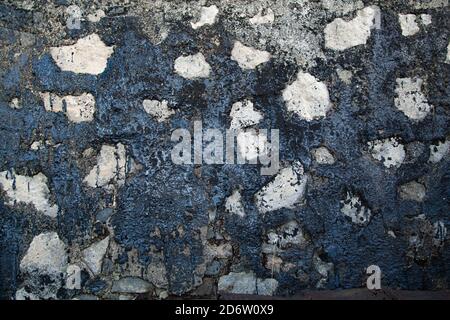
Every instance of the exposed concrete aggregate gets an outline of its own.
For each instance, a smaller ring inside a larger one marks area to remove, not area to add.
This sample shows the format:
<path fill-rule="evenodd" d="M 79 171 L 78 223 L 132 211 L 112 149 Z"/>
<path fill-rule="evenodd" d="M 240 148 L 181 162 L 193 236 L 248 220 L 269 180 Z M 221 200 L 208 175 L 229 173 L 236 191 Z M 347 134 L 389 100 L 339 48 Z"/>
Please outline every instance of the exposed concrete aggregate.
<path fill-rule="evenodd" d="M 0 5 L 0 256 L 0 299 L 150 299 L 214 297 L 225 293 L 292 296 L 306 289 L 345 289 L 365 287 L 367 267 L 376 263 L 382 270 L 382 287 L 410 290 L 450 289 L 449 210 L 450 154 L 449 0 L 358 1 L 354 0 L 170 1 L 43 1 L 5 0 Z M 261 164 L 207 164 L 177 165 L 171 161 L 171 132 L 182 127 L 192 133 L 194 121 L 202 121 L 204 128 L 242 130 L 236 139 L 236 151 L 252 162 L 267 152 L 270 139 L 260 135 L 261 129 L 280 129 L 280 170 L 271 176 L 260 175 Z M 79 28 L 68 28 L 72 21 L 67 9 L 70 4 L 80 7 Z"/>

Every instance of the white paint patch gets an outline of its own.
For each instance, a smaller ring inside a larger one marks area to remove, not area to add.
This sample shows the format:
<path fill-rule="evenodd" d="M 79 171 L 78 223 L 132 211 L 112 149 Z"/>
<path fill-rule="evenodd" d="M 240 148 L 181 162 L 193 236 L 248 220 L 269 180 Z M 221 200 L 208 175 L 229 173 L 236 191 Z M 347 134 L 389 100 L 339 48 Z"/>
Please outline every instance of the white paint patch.
<path fill-rule="evenodd" d="M 419 121 L 424 119 L 432 109 L 434 107 L 428 103 L 427 99 L 421 90 L 423 84 L 423 80 L 419 78 L 400 78 L 395 80 L 397 83 L 396 87 L 395 92 L 397 96 L 394 101 L 396 107 L 406 115 L 410 119 Z"/>
<path fill-rule="evenodd" d="M 439 142 L 436 144 L 430 145 L 430 153 L 429 162 L 433 163 L 437 163 L 441 161 L 445 156 L 449 154 L 450 150 L 450 140 L 446 140 L 443 142 Z"/>
<path fill-rule="evenodd" d="M 336 19 L 327 25 L 324 31 L 325 33 L 325 47 L 335 50 L 342 51 L 355 46 L 361 45 L 365 45 L 371 34 L 371 29 L 380 29 L 380 9 L 376 6 L 370 6 L 358 11 L 356 17 L 350 21 L 346 21 L 341 18 Z"/>
<path fill-rule="evenodd" d="M 95 188 L 96 187 L 101 187 L 110 188 L 112 183 L 116 183 L 120 186 L 122 186 L 125 180 L 125 176 L 127 171 L 127 163 L 125 146 L 120 143 L 114 146 L 108 145 L 103 145 L 97 159 L 97 163 L 84 180 L 88 186 Z"/>
<path fill-rule="evenodd" d="M 242 203 L 242 198 L 239 190 L 234 190 L 232 194 L 226 199 L 225 206 L 225 210 L 230 213 L 235 214 L 241 217 L 245 217 L 245 211 L 244 207 Z"/>
<path fill-rule="evenodd" d="M 76 96 L 69 95 L 61 97 L 53 93 L 48 92 L 44 92 L 39 94 L 43 100 L 45 109 L 45 110 L 51 112 L 63 112 L 71 122 L 77 123 L 84 122 L 92 121 L 94 119 L 95 107 L 95 99 L 93 95 L 89 93 L 84 93 L 80 95 Z"/>
<path fill-rule="evenodd" d="M 55 232 L 50 232 L 46 233 L 42 233 L 34 237 L 25 255 L 20 263 L 20 267 L 21 271 L 30 273 L 35 272 L 48 275 L 58 275 L 65 272 L 66 265 L 68 260 L 66 251 L 66 247 L 64 243 Z"/>
<path fill-rule="evenodd" d="M 103 258 L 109 245 L 109 236 L 104 239 L 100 241 L 93 244 L 82 252 L 83 257 L 83 261 L 85 262 L 89 269 L 95 275 L 100 274 L 102 265 Z"/>
<path fill-rule="evenodd" d="M 288 111 L 294 112 L 296 114 L 306 121 L 310 121 L 324 117 L 331 108 L 331 104 L 328 90 L 325 84 L 319 81 L 313 76 L 308 73 L 299 72 L 295 81 L 284 89 L 282 95 L 287 107 Z"/>
<path fill-rule="evenodd" d="M 191 25 L 193 29 L 197 29 L 205 25 L 211 25 L 215 23 L 216 19 L 216 17 L 219 11 L 217 7 L 218 6 L 212 5 L 213 6 L 206 7 L 202 7 L 201 10 L 200 20 L 197 23 L 191 22 Z"/>
<path fill-rule="evenodd" d="M 233 104 L 230 114 L 231 119 L 230 129 L 241 129 L 249 127 L 257 124 L 263 119 L 262 113 L 254 109 L 253 103 L 249 99 L 241 102 L 237 102 Z"/>
<path fill-rule="evenodd" d="M 399 190 L 400 198 L 404 200 L 409 200 L 413 201 L 422 202 L 424 201 L 426 195 L 426 191 L 425 186 L 415 181 L 412 181 L 400 186 Z"/>
<path fill-rule="evenodd" d="M 249 19 L 250 24 L 254 25 L 265 24 L 271 24 L 273 23 L 275 18 L 274 13 L 271 8 L 267 8 L 264 13 L 262 9 L 258 12 L 258 14 Z"/>
<path fill-rule="evenodd" d="M 335 160 L 333 156 L 326 147 L 319 147 L 319 148 L 313 149 L 312 152 L 315 162 L 317 162 L 319 164 L 334 164 L 335 162 Z"/>
<path fill-rule="evenodd" d="M 50 192 L 47 183 L 47 179 L 45 175 L 41 173 L 39 173 L 31 177 L 28 176 L 16 175 L 7 171 L 4 171 L 0 173 L 0 183 L 8 198 L 9 198 L 6 203 L 10 206 L 14 206 L 18 202 L 28 204 L 32 204 L 36 210 L 47 216 L 54 218 L 57 216 L 59 206 L 50 204 L 49 197 Z"/>
<path fill-rule="evenodd" d="M 399 21 L 402 31 L 402 35 L 405 36 L 410 36 L 414 35 L 420 31 L 419 25 L 417 24 L 416 19 L 416 15 L 412 14 L 399 14 L 398 19 L 399 17 Z"/>
<path fill-rule="evenodd" d="M 400 167 L 404 160 L 406 155 L 405 149 L 403 145 L 399 142 L 397 138 L 387 138 L 389 139 L 377 140 L 368 142 L 369 150 L 373 158 L 383 163 L 384 166 L 388 168 L 393 167 Z"/>
<path fill-rule="evenodd" d="M 298 161 L 291 166 L 281 170 L 281 172 L 276 176 L 272 182 L 265 186 L 255 195 L 256 204 L 260 213 L 265 213 L 283 208 L 292 208 L 303 198 L 306 189 L 307 177 L 304 173 L 303 167 Z"/>
<path fill-rule="evenodd" d="M 353 223 L 360 225 L 366 225 L 370 221 L 371 217 L 371 210 L 363 205 L 362 204 L 361 199 L 357 196 L 347 191 L 346 199 L 341 201 L 341 211 L 345 216 L 350 217 Z"/>
<path fill-rule="evenodd" d="M 182 56 L 177 58 L 174 64 L 175 72 L 181 76 L 187 79 L 205 78 L 209 77 L 211 71 L 211 67 L 210 67 L 202 53 L 198 53 L 194 55 Z"/>
<path fill-rule="evenodd" d="M 271 59 L 271 55 L 268 51 L 263 51 L 250 47 L 243 45 L 240 41 L 235 41 L 234 46 L 231 52 L 231 59 L 237 62 L 242 69 L 255 69 L 259 65 L 267 62 Z"/>
<path fill-rule="evenodd" d="M 168 102 L 165 100 L 160 101 L 156 100 L 149 100 L 147 99 L 143 101 L 143 107 L 146 112 L 153 117 L 159 122 L 163 122 L 167 121 L 170 116 L 176 113 L 175 112 L 174 110 L 168 107 Z"/>
<path fill-rule="evenodd" d="M 240 131 L 237 136 L 237 144 L 239 153 L 241 157 L 247 161 L 252 162 L 257 161 L 257 158 L 269 154 L 269 148 L 267 139 L 266 135 L 262 134 L 258 134 L 255 130 L 250 130 L 244 131 Z"/>
<path fill-rule="evenodd" d="M 50 48 L 50 52 L 57 65 L 64 71 L 71 71 L 77 73 L 83 73 L 97 75 L 103 72 L 106 68 L 108 59 L 114 51 L 113 47 L 109 47 L 105 45 L 97 34 L 94 33 L 84 38 L 79 39 L 74 45 Z"/>

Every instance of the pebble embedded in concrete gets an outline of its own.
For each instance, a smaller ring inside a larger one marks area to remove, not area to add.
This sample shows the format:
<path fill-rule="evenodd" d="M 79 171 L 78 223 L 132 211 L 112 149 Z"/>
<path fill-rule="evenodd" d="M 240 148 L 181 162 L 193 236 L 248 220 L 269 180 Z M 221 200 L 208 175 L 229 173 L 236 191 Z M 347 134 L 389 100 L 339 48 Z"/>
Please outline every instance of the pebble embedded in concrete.
<path fill-rule="evenodd" d="M 176 59 L 174 63 L 174 68 L 176 73 L 185 78 L 192 80 L 202 78 L 207 78 L 210 76 L 211 68 L 205 58 L 203 54 L 199 52 L 199 53 L 193 55 L 185 56 L 181 56 Z"/>
<path fill-rule="evenodd" d="M 325 46 L 331 49 L 341 51 L 360 45 L 365 45 L 371 34 L 372 30 L 380 28 L 379 24 L 380 18 L 380 9 L 376 6 L 370 6 L 358 11 L 355 18 L 349 21 L 346 21 L 341 18 L 337 18 L 326 26 L 324 31 L 325 33 Z"/>
<path fill-rule="evenodd" d="M 388 168 L 395 167 L 397 168 L 400 167 L 404 160 L 406 155 L 404 145 L 400 143 L 398 138 L 393 137 L 393 138 L 382 139 L 368 142 L 369 150 L 373 158 L 383 163 L 384 166 Z"/>
<path fill-rule="evenodd" d="M 335 159 L 334 157 L 327 148 L 323 147 L 318 147 L 320 148 L 313 149 L 312 152 L 313 157 L 315 161 L 319 164 L 333 164 L 335 163 Z"/>
<path fill-rule="evenodd" d="M 231 59 L 237 62 L 242 69 L 247 70 L 255 69 L 257 66 L 267 62 L 270 60 L 271 56 L 270 52 L 260 50 L 247 46 L 246 46 L 239 41 L 235 41 L 233 48 L 231 52 Z"/>
<path fill-rule="evenodd" d="M 191 25 L 193 29 L 197 29 L 205 25 L 212 25 L 215 23 L 217 14 L 218 14 L 219 10 L 216 5 L 212 5 L 208 7 L 202 7 L 201 9 L 200 18 L 198 22 L 191 22 Z"/>
<path fill-rule="evenodd" d="M 174 113 L 175 115 L 175 111 L 168 106 L 168 102 L 165 100 L 161 100 L 163 101 L 145 99 L 143 102 L 143 107 L 145 111 L 159 122 L 164 122 L 168 120 Z"/>
<path fill-rule="evenodd" d="M 254 25 L 267 24 L 271 24 L 274 22 L 275 18 L 274 12 L 270 8 L 264 9 L 266 10 L 260 9 L 259 11 L 256 15 L 249 19 L 250 24 Z"/>
<path fill-rule="evenodd" d="M 255 109 L 253 103 L 249 100 L 245 100 L 243 101 L 239 101 L 234 103 L 231 110 L 230 115 L 231 121 L 230 125 L 230 129 L 243 129 L 257 124 L 264 118 L 261 112 Z"/>
<path fill-rule="evenodd" d="M 448 155 L 450 150 L 450 140 L 446 139 L 445 141 L 440 141 L 435 144 L 431 144 L 430 147 L 430 153 L 429 162 L 433 163 L 437 163 L 441 161 L 444 157 Z"/>
<path fill-rule="evenodd" d="M 407 183 L 400 186 L 399 189 L 400 198 L 404 200 L 408 200 L 420 202 L 423 202 L 425 198 L 426 194 L 426 189 L 424 185 L 420 183 L 415 181 L 412 181 Z"/>
<path fill-rule="evenodd" d="M 78 40 L 75 44 L 66 46 L 56 47 L 49 48 L 52 57 L 60 69 L 64 71 L 70 71 L 76 73 L 80 73 L 98 75 L 102 73 L 106 68 L 108 59 L 112 55 L 114 48 L 105 45 L 101 38 L 96 34 L 94 33 Z"/>
<path fill-rule="evenodd" d="M 270 183 L 265 186 L 259 191 L 256 193 L 255 198 L 257 208 L 260 213 L 266 213 L 284 208 L 294 208 L 297 203 L 303 198 L 306 188 L 306 184 L 308 179 L 304 172 L 303 166 L 299 163 L 294 163 L 294 164 L 281 170 Z"/>
<path fill-rule="evenodd" d="M 398 110 L 402 111 L 407 117 L 413 120 L 420 121 L 424 119 L 432 109 L 434 107 L 429 104 L 427 99 L 422 92 L 423 80 L 419 78 L 400 78 L 396 80 L 396 87 L 395 92 L 397 96 L 394 101 L 396 106 Z"/>
<path fill-rule="evenodd" d="M 284 89 L 282 95 L 287 107 L 287 110 L 296 114 L 306 121 L 311 121 L 325 117 L 330 110 L 332 106 L 331 104 L 328 90 L 325 84 L 317 79 L 309 73 L 299 72 L 295 81 Z"/>
<path fill-rule="evenodd" d="M 56 232 L 46 232 L 38 235 L 34 237 L 25 255 L 20 262 L 20 270 L 23 272 L 32 273 L 36 272 L 45 275 L 58 276 L 65 272 L 65 267 L 66 269 L 68 259 L 64 242 L 61 240 Z"/>
<path fill-rule="evenodd" d="M 117 145 L 103 145 L 97 158 L 97 164 L 91 170 L 84 180 L 87 185 L 93 188 L 100 187 L 110 188 L 112 184 L 117 183 L 119 187 L 124 183 L 127 171 L 127 158 L 125 146 L 119 142 Z"/>
<path fill-rule="evenodd" d="M 230 213 L 237 215 L 240 217 L 244 217 L 245 215 L 245 211 L 244 207 L 242 203 L 242 198 L 239 190 L 234 190 L 232 194 L 226 199 L 225 206 L 225 210 Z"/>
<path fill-rule="evenodd" d="M 273 295 L 276 290 L 278 286 L 278 282 L 274 279 L 263 279 L 257 278 L 253 272 L 232 272 L 228 274 L 223 276 L 219 278 L 218 288 L 219 292 L 238 294 L 252 294 L 269 295 Z"/>
<path fill-rule="evenodd" d="M 113 282 L 111 292 L 116 293 L 146 293 L 152 290 L 152 285 L 148 282 L 140 278 L 136 277 L 125 277 Z"/>
<path fill-rule="evenodd" d="M 70 95 L 65 96 L 61 97 L 53 93 L 48 92 L 44 92 L 40 94 L 40 95 L 44 103 L 45 110 L 51 112 L 61 112 L 65 114 L 70 121 L 76 123 L 92 121 L 94 119 L 95 107 L 95 99 L 93 95 L 89 93 L 85 93 L 76 96 Z"/>
<path fill-rule="evenodd" d="M 4 171 L 0 173 L 0 185 L 2 190 L 5 191 L 8 198 L 6 204 L 13 206 L 18 203 L 32 204 L 37 211 L 52 218 L 56 218 L 58 211 L 58 204 L 51 204 L 49 199 L 50 191 L 48 187 L 48 179 L 44 174 L 40 173 L 33 176 L 28 176 L 18 175 L 12 172 Z"/>
<path fill-rule="evenodd" d="M 95 275 L 99 274 L 101 271 L 101 269 L 103 258 L 107 250 L 109 243 L 109 236 L 102 240 L 97 242 L 93 244 L 87 248 L 82 252 L 83 256 L 83 260 L 86 264 L 91 272 Z"/>
<path fill-rule="evenodd" d="M 363 226 L 369 223 L 372 215 L 372 213 L 370 209 L 364 205 L 362 203 L 361 199 L 356 195 L 347 191 L 345 199 L 341 201 L 341 212 L 346 216 L 350 218 L 353 223 Z"/>

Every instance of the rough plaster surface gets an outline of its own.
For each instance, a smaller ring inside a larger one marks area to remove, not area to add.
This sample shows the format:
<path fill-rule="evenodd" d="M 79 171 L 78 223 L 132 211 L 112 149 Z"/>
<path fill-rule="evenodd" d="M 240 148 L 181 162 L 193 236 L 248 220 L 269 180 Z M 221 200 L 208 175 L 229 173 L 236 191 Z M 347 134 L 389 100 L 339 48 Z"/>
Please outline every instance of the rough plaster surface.
<path fill-rule="evenodd" d="M 170 297 L 216 297 L 218 292 L 294 296 L 305 289 L 348 289 L 364 287 L 367 267 L 376 263 L 382 270 L 382 287 L 410 290 L 438 290 L 450 288 L 449 211 L 450 156 L 449 17 L 448 0 L 415 0 L 225 1 L 74 1 L 83 13 L 77 30 L 68 26 L 67 1 L 40 1 L 5 0 L 0 3 L 0 298 L 5 299 L 162 299 Z M 202 120 L 204 129 L 244 128 L 250 159 L 265 148 L 249 129 L 280 129 L 280 170 L 272 176 L 261 176 L 260 165 L 176 165 L 170 160 L 172 130 L 182 128 L 192 131 L 194 121 Z"/>

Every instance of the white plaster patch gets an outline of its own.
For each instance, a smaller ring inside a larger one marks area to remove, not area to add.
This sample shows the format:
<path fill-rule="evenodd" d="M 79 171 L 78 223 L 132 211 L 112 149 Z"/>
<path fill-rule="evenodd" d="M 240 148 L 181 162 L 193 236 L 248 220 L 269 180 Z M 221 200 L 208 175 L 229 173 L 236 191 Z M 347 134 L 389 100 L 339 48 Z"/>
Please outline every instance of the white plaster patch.
<path fill-rule="evenodd" d="M 398 19 L 399 17 L 399 21 L 402 31 L 402 35 L 405 36 L 410 36 L 414 35 L 420 31 L 419 25 L 417 24 L 416 19 L 416 15 L 412 14 L 399 14 Z"/>
<path fill-rule="evenodd" d="M 109 236 L 104 239 L 91 245 L 91 246 L 83 250 L 82 254 L 83 256 L 83 261 L 85 262 L 89 269 L 95 275 L 100 274 L 101 270 L 103 258 L 109 245 Z"/>
<path fill-rule="evenodd" d="M 450 140 L 446 140 L 443 142 L 439 142 L 436 144 L 430 145 L 430 153 L 429 162 L 433 163 L 437 163 L 441 161 L 444 157 L 445 156 L 449 154 L 450 148 Z"/>
<path fill-rule="evenodd" d="M 292 166 L 282 169 L 280 173 L 276 176 L 272 182 L 265 186 L 255 195 L 256 204 L 260 213 L 265 213 L 283 208 L 293 208 L 302 198 L 305 192 L 307 180 L 307 176 L 304 174 L 303 167 L 299 162 L 295 162 Z"/>
<path fill-rule="evenodd" d="M 326 26 L 324 31 L 325 33 L 325 46 L 330 49 L 342 51 L 355 46 L 367 44 L 366 43 L 371 34 L 371 29 L 380 29 L 380 9 L 376 6 L 370 6 L 358 11 L 356 17 L 350 21 L 346 21 L 341 18 L 337 18 Z"/>
<path fill-rule="evenodd" d="M 399 142 L 397 138 L 387 138 L 389 139 L 377 140 L 368 142 L 369 150 L 373 158 L 383 163 L 384 166 L 388 168 L 393 167 L 400 167 L 404 160 L 406 155 L 405 149 L 403 145 Z"/>
<path fill-rule="evenodd" d="M 407 183 L 400 186 L 399 188 L 399 192 L 401 199 L 414 201 L 421 202 L 425 199 L 426 193 L 426 191 L 425 186 L 415 181 L 412 181 Z"/>
<path fill-rule="evenodd" d="M 235 214 L 241 217 L 245 217 L 245 211 L 244 207 L 242 203 L 242 198 L 239 190 L 234 190 L 232 194 L 226 199 L 225 206 L 225 210 L 230 213 Z"/>
<path fill-rule="evenodd" d="M 191 25 L 193 29 L 197 29 L 205 25 L 211 25 L 215 23 L 216 19 L 216 17 L 219 11 L 217 7 L 218 6 L 212 5 L 213 6 L 206 7 L 202 7 L 201 10 L 200 20 L 197 23 L 191 22 Z"/>
<path fill-rule="evenodd" d="M 58 275 L 65 272 L 66 265 L 68 260 L 66 251 L 66 247 L 63 241 L 61 241 L 56 232 L 49 232 L 47 233 L 42 233 L 34 237 L 25 255 L 20 263 L 20 267 L 21 271 L 30 273 L 35 272 L 48 275 Z"/>
<path fill-rule="evenodd" d="M 120 186 L 122 186 L 125 180 L 125 176 L 127 171 L 127 162 L 125 146 L 120 143 L 114 146 L 108 145 L 103 145 L 97 159 L 97 163 L 84 180 L 89 187 L 101 187 L 110 188 L 112 183 L 116 183 Z"/>
<path fill-rule="evenodd" d="M 50 204 L 49 197 L 50 192 L 47 183 L 47 178 L 44 174 L 39 173 L 31 177 L 28 176 L 16 175 L 7 171 L 4 171 L 0 173 L 0 183 L 8 198 L 9 198 L 6 203 L 10 206 L 15 206 L 16 202 L 20 202 L 33 205 L 37 211 L 41 212 L 45 215 L 54 218 L 57 216 L 59 206 Z"/>
<path fill-rule="evenodd" d="M 181 56 L 176 59 L 174 63 L 175 72 L 181 76 L 187 79 L 207 78 L 210 74 L 211 68 L 202 53 L 198 53 L 194 55 L 185 56 Z"/>
<path fill-rule="evenodd" d="M 97 75 L 103 72 L 106 68 L 108 59 L 114 51 L 113 47 L 107 47 L 96 33 L 92 34 L 80 39 L 73 45 L 58 47 L 54 47 L 50 48 L 50 54 L 62 71 L 71 71 L 75 73 L 83 73 Z"/>
<path fill-rule="evenodd" d="M 163 122 L 167 121 L 170 116 L 176 113 L 175 112 L 174 110 L 168 107 L 168 102 L 165 100 L 160 101 L 156 100 L 149 100 L 147 99 L 143 101 L 143 107 L 146 112 L 153 117 L 159 122 Z"/>
<path fill-rule="evenodd" d="M 261 121 L 263 117 L 261 112 L 254 109 L 253 103 L 249 99 L 241 102 L 237 102 L 233 104 L 230 114 L 231 119 L 230 129 L 241 129 L 252 126 L 257 124 Z"/>
<path fill-rule="evenodd" d="M 345 216 L 350 217 L 353 223 L 360 225 L 366 225 L 370 221 L 371 217 L 371 210 L 363 205 L 362 204 L 361 199 L 357 196 L 347 191 L 346 199 L 341 201 L 341 211 Z"/>
<path fill-rule="evenodd" d="M 237 62 L 242 69 L 255 69 L 259 65 L 265 63 L 270 60 L 271 56 L 269 52 L 260 50 L 250 47 L 243 45 L 240 41 L 235 41 L 233 48 L 231 52 L 231 59 Z"/>
<path fill-rule="evenodd" d="M 419 121 L 424 119 L 432 109 L 432 105 L 428 104 L 427 98 L 425 96 L 421 91 L 423 83 L 423 80 L 419 78 L 400 78 L 396 80 L 397 84 L 396 87 L 395 92 L 397 96 L 394 100 L 395 106 L 406 115 L 410 119 Z"/>
<path fill-rule="evenodd" d="M 80 95 L 76 96 L 69 95 L 61 97 L 53 93 L 48 92 L 44 92 L 39 94 L 43 100 L 45 109 L 45 110 L 51 112 L 63 112 L 71 122 L 77 123 L 84 122 L 92 121 L 94 119 L 95 107 L 95 99 L 93 95 L 89 93 L 84 93 Z"/>
<path fill-rule="evenodd" d="M 328 90 L 325 84 L 319 81 L 313 76 L 308 73 L 299 72 L 295 81 L 284 89 L 282 95 L 288 110 L 298 115 L 303 119 L 307 121 L 310 121 L 324 117 L 331 108 L 331 104 Z"/>
<path fill-rule="evenodd" d="M 319 147 L 319 148 L 313 149 L 312 152 L 314 159 L 318 164 L 334 164 L 335 160 L 333 156 L 326 147 Z"/>
<path fill-rule="evenodd" d="M 250 24 L 254 25 L 265 24 L 271 24 L 273 23 L 275 18 L 274 13 L 271 8 L 267 8 L 263 14 L 263 9 L 259 10 L 258 14 L 249 19 Z"/>

